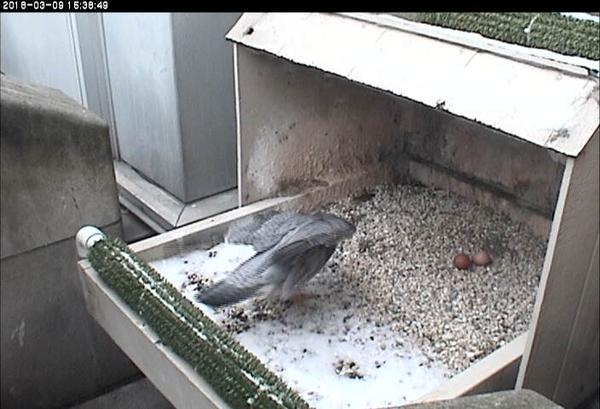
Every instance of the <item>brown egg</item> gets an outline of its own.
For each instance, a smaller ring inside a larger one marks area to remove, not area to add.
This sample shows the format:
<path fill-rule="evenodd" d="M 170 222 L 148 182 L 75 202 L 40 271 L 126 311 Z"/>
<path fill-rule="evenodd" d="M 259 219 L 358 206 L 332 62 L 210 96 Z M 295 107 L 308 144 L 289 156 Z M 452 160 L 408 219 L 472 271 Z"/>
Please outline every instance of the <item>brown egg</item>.
<path fill-rule="evenodd" d="M 463 253 L 459 253 L 461 254 L 457 254 L 454 258 L 453 263 L 455 267 L 462 270 L 467 269 L 471 266 L 472 262 L 470 257 Z"/>
<path fill-rule="evenodd" d="M 473 256 L 473 263 L 480 266 L 485 266 L 491 263 L 491 261 L 492 261 L 490 256 L 486 251 L 482 250 Z"/>

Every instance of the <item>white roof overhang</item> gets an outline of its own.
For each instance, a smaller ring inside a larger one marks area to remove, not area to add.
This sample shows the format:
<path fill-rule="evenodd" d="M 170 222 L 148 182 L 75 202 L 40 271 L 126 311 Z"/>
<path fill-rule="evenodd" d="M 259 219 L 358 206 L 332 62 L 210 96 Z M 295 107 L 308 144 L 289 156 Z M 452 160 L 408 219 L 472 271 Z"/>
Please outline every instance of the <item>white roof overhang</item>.
<path fill-rule="evenodd" d="M 354 13 L 245 13 L 227 35 L 227 40 L 277 56 L 301 65 L 315 68 L 402 97 L 478 122 L 516 137 L 569 156 L 576 157 L 599 126 L 599 62 L 511 44 L 485 38 L 476 34 L 422 24 L 383 14 Z"/>

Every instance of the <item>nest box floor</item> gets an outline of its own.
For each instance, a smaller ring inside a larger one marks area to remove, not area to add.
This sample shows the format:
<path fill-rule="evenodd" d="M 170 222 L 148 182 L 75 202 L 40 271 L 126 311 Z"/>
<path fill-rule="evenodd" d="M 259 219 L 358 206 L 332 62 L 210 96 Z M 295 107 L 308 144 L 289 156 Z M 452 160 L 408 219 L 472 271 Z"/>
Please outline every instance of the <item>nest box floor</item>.
<path fill-rule="evenodd" d="M 195 304 L 219 323 L 316 408 L 358 408 L 402 405 L 419 398 L 449 378 L 523 333 L 528 328 L 543 263 L 545 244 L 527 228 L 506 216 L 447 192 L 419 186 L 378 186 L 369 193 L 328 205 L 321 210 L 336 214 L 354 223 L 358 229 L 353 237 L 340 245 L 324 269 L 306 285 L 304 292 L 310 296 L 298 303 L 278 302 L 255 299 L 215 311 L 201 304 Z M 150 263 L 192 301 L 199 289 L 222 277 L 255 253 L 250 246 L 222 243 L 209 250 L 196 250 Z M 473 253 L 486 250 L 492 257 L 491 265 L 460 270 L 453 266 L 453 257 L 460 252 Z"/>

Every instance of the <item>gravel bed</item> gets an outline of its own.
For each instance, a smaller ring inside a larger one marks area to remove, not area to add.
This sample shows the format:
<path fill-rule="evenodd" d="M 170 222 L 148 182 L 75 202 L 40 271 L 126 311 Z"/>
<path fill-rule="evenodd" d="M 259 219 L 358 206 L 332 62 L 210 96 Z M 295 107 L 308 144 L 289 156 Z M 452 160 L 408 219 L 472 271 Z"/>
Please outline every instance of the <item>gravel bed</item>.
<path fill-rule="evenodd" d="M 326 206 L 322 210 L 345 218 L 356 224 L 357 230 L 353 238 L 340 245 L 326 266 L 306 287 L 305 291 L 313 297 L 307 301 L 309 308 L 338 309 L 347 310 L 342 331 L 347 334 L 363 323 L 373 323 L 377 326 L 391 330 L 399 343 L 407 342 L 417 347 L 432 361 L 442 362 L 452 374 L 458 373 L 527 330 L 532 312 L 545 252 L 545 244 L 526 227 L 513 221 L 507 216 L 444 191 L 413 185 L 378 186 L 369 193 Z M 241 333 L 261 321 L 270 320 L 298 323 L 290 318 L 290 303 L 253 300 L 223 310 L 225 328 L 234 333 Z M 453 257 L 460 252 L 473 254 L 480 250 L 488 251 L 494 261 L 488 266 L 459 270 L 453 266 Z M 299 315 L 295 307 L 293 314 Z"/>
<path fill-rule="evenodd" d="M 384 325 L 389 325 L 433 357 L 442 361 L 455 373 L 463 370 L 475 361 L 487 355 L 527 330 L 534 304 L 545 253 L 545 243 L 534 235 L 527 227 L 513 221 L 507 216 L 444 191 L 418 186 L 380 186 L 370 194 L 331 205 L 325 210 L 353 221 L 358 229 L 351 241 L 343 243 L 328 264 L 329 271 L 321 274 L 322 279 L 340 274 L 345 287 L 356 296 L 356 302 L 362 305 L 361 312 Z M 483 249 L 491 255 L 493 262 L 485 267 L 472 267 L 468 270 L 459 270 L 453 266 L 453 257 L 460 252 L 473 254 Z"/>

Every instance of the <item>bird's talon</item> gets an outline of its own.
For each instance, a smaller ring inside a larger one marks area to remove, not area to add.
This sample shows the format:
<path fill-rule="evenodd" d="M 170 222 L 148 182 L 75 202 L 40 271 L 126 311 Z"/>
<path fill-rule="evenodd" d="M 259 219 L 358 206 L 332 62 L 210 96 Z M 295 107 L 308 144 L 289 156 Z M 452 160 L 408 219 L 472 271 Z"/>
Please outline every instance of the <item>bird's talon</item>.
<path fill-rule="evenodd" d="M 316 298 L 316 295 L 311 293 L 298 293 L 289 297 L 288 300 L 291 304 L 301 304 L 305 301 L 309 299 Z"/>

